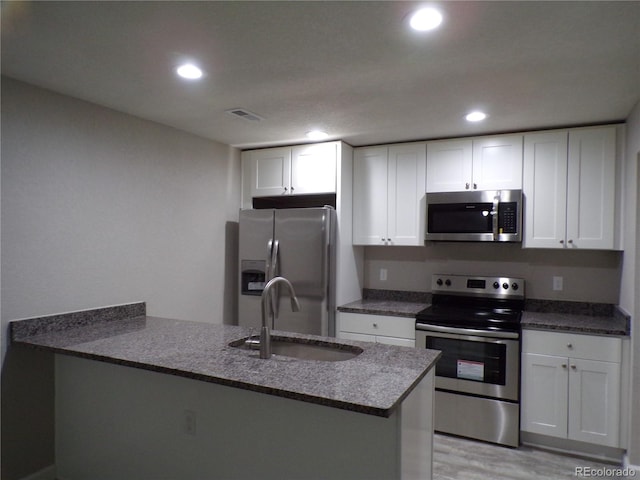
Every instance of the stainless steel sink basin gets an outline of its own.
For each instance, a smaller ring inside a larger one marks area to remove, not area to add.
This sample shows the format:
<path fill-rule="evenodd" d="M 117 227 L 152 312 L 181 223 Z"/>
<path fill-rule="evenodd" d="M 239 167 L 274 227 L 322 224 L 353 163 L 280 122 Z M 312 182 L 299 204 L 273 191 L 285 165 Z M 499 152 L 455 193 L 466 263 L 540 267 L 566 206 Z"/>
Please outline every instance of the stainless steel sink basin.
<path fill-rule="evenodd" d="M 271 349 L 273 354 L 305 360 L 326 361 L 330 362 L 350 360 L 361 354 L 363 349 L 355 346 L 288 337 L 271 336 Z M 245 337 L 230 343 L 229 346 L 242 349 L 259 350 L 259 337 L 255 336 L 253 337 Z"/>

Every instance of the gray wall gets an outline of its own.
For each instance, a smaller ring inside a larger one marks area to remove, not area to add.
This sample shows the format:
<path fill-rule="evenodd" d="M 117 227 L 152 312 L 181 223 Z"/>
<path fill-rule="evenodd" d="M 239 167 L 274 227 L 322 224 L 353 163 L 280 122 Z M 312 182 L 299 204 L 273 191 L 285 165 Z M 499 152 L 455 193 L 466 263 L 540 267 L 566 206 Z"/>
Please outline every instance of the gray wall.
<path fill-rule="evenodd" d="M 457 243 L 430 244 L 425 247 L 368 247 L 365 252 L 365 287 L 370 288 L 422 291 L 430 291 L 431 274 L 441 273 L 487 275 L 504 275 L 526 278 L 526 298 L 594 302 L 618 304 L 623 253 L 610 251 L 578 251 L 523 249 L 519 244 Z M 553 276 L 563 276 L 563 291 L 553 291 Z M 380 281 L 380 268 L 387 268 L 387 281 Z"/>
<path fill-rule="evenodd" d="M 2 77 L 2 184 L 1 188 L 2 308 L 3 365 L 2 377 L 2 479 L 20 478 L 53 464 L 53 363 L 50 355 L 6 349 L 7 322 L 13 319 L 146 300 L 148 314 L 214 323 L 230 323 L 234 313 L 236 223 L 240 199 L 240 154 L 232 147 Z"/>
<path fill-rule="evenodd" d="M 640 340 L 637 335 L 640 330 L 640 257 L 639 253 L 640 223 L 640 209 L 638 208 L 640 180 L 640 101 L 632 111 L 627 120 L 625 195 L 625 215 L 624 220 L 625 230 L 624 237 L 625 245 L 620 302 L 621 307 L 633 316 L 632 331 L 631 405 L 636 407 L 631 409 L 630 446 L 628 451 L 629 463 L 640 467 L 640 411 L 637 407 L 640 403 Z"/>

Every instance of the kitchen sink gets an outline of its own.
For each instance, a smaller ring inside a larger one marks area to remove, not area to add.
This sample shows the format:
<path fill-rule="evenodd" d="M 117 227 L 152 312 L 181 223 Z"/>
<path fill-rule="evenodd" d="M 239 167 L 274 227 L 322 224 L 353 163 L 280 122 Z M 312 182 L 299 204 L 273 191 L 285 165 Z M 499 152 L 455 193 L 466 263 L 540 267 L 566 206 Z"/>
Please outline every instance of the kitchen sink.
<path fill-rule="evenodd" d="M 273 354 L 305 360 L 325 361 L 330 362 L 350 360 L 358 356 L 363 352 L 362 348 L 355 346 L 290 337 L 271 336 L 271 350 Z M 229 343 L 229 346 L 248 350 L 259 350 L 259 336 L 245 337 Z"/>

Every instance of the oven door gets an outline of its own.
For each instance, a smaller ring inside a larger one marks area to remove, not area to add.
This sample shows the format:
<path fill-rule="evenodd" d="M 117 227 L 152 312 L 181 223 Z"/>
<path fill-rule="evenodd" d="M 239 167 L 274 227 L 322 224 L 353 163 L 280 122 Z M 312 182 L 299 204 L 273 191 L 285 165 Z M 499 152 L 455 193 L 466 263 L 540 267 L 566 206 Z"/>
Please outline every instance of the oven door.
<path fill-rule="evenodd" d="M 416 347 L 443 351 L 436 365 L 436 388 L 438 389 L 515 401 L 519 401 L 520 342 L 518 332 L 495 332 L 417 324 L 416 329 Z"/>

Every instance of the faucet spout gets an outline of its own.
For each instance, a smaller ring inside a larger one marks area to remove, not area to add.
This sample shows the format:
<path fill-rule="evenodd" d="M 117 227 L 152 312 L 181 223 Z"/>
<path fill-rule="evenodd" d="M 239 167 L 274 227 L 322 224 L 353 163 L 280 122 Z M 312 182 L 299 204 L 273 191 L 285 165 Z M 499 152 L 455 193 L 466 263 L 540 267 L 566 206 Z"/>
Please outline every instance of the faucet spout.
<path fill-rule="evenodd" d="M 292 311 L 296 312 L 300 310 L 300 305 L 295 293 L 295 291 L 290 281 L 283 277 L 274 277 L 266 284 L 261 296 L 262 318 L 262 324 L 260 336 L 260 358 L 265 359 L 271 358 L 271 331 L 269 326 L 268 317 L 269 302 L 272 288 L 279 283 L 284 283 L 288 290 L 290 297 Z M 275 313 L 271 309 L 272 322 L 275 326 Z"/>

